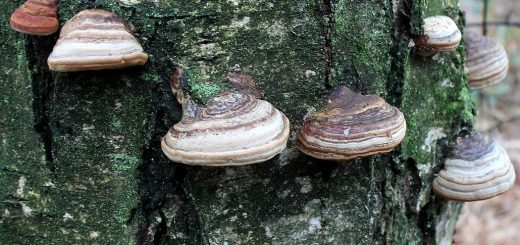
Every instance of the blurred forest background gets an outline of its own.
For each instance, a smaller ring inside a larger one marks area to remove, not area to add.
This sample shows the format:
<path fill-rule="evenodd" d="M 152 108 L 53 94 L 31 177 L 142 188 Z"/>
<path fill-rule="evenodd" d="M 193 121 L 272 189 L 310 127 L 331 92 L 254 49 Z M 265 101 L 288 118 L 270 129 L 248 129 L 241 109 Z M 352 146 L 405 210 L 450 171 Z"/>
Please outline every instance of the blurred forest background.
<path fill-rule="evenodd" d="M 477 122 L 477 129 L 490 134 L 506 149 L 516 169 L 517 179 L 515 187 L 510 191 L 503 195 L 484 201 L 475 202 L 466 204 L 456 229 L 455 244 L 462 245 L 497 244 L 520 244 L 520 131 L 520 13 L 520 0 L 488 0 L 487 18 L 489 23 L 487 27 L 487 35 L 495 39 L 504 45 L 510 60 L 510 67 L 508 77 L 503 82 L 472 94 L 479 109 L 479 116 Z M 460 0 L 461 8 L 466 14 L 467 30 L 483 32 L 482 26 L 485 0 Z"/>

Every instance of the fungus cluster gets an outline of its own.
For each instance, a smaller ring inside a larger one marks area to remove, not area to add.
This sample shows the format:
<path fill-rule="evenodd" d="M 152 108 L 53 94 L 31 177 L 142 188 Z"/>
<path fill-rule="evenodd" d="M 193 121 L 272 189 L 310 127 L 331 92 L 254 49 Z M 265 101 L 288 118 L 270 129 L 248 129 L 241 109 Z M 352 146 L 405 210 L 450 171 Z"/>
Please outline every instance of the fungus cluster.
<path fill-rule="evenodd" d="M 48 59 L 48 65 L 51 70 L 63 72 L 68 72 L 89 70 L 116 69 L 145 64 L 148 57 L 128 26 L 125 24 L 124 20 L 115 14 L 101 9 L 95 9 L 82 11 L 69 20 L 62 28 L 60 33 L 60 37 Z"/>
<path fill-rule="evenodd" d="M 468 73 L 469 86 L 474 89 L 480 89 L 501 82 L 507 75 L 509 64 L 509 62 L 506 51 L 502 45 L 491 38 L 483 36 L 477 32 L 467 31 L 464 36 L 467 60 L 466 61 L 466 69 Z"/>
<path fill-rule="evenodd" d="M 433 189 L 438 195 L 450 200 L 465 201 L 475 201 L 487 199 L 502 194 L 513 187 L 515 179 L 515 172 L 507 154 L 503 148 L 499 145 L 490 137 L 479 133 L 475 133 L 464 137 L 459 137 L 454 143 L 453 149 L 445 162 L 444 168 L 434 180 L 433 185 Z"/>
<path fill-rule="evenodd" d="M 166 156 L 173 161 L 190 165 L 213 166 L 239 166 L 267 161 L 281 152 L 286 146 L 290 132 L 290 124 L 288 118 L 270 103 L 259 99 L 264 94 L 255 88 L 256 81 L 248 76 L 228 72 L 227 77 L 237 90 L 225 92 L 209 100 L 205 108 L 197 106 L 181 88 L 182 69 L 177 69 L 171 79 L 172 91 L 183 109 L 182 121 L 172 126 L 162 140 L 161 147 Z M 297 136 L 297 146 L 303 153 L 316 158 L 328 160 L 349 160 L 392 151 L 406 136 L 406 121 L 402 112 L 378 96 L 358 94 L 341 85 L 335 88 L 326 106 L 318 112 L 307 117 Z M 89 70 L 116 69 L 145 64 L 149 58 L 123 19 L 114 13 L 99 9 L 81 11 L 63 25 L 58 41 L 48 59 L 49 68 L 54 71 L 69 72 Z M 487 135 L 475 133 L 457 139 L 443 169 L 433 183 L 433 190 L 439 195 L 447 199 L 462 201 L 483 200 L 503 193 L 512 187 L 515 179 L 515 173 L 505 150 Z M 494 40 L 469 31 L 465 36 L 467 57 L 466 69 L 469 74 L 469 83 L 472 88 L 482 88 L 503 80 L 507 73 L 509 62 L 504 48 Z M 32 35 L 50 35 L 59 29 L 56 0 L 28 0 L 11 15 L 10 23 L 13 30 Z M 415 39 L 416 51 L 424 57 L 439 52 L 448 52 L 456 50 L 463 36 L 453 20 L 445 16 L 433 16 L 424 19 L 424 34 Z"/>
<path fill-rule="evenodd" d="M 41 36 L 51 35 L 57 31 L 59 27 L 59 23 L 57 17 L 57 5 L 56 7 L 57 0 L 28 0 L 15 11 L 10 18 L 10 25 L 13 29 L 22 33 Z"/>
<path fill-rule="evenodd" d="M 183 107 L 183 116 L 181 121 L 173 126 L 162 140 L 162 150 L 170 160 L 190 165 L 213 166 L 236 166 L 257 163 L 266 161 L 278 154 L 285 148 L 290 132 L 290 124 L 286 116 L 266 101 L 258 99 L 254 96 L 238 91 L 225 92 L 209 100 L 206 108 L 199 108 L 181 89 L 179 79 L 182 73 L 179 69 L 171 78 L 173 92 Z"/>
<path fill-rule="evenodd" d="M 320 159 L 333 160 L 348 160 L 390 151 L 401 143 L 406 133 L 406 123 L 404 115 L 396 108 L 387 103 L 380 96 L 358 94 L 345 87 L 341 86 L 335 89 L 330 97 L 327 105 L 323 110 L 307 118 L 298 135 L 297 145 L 300 150 L 306 154 Z"/>
<path fill-rule="evenodd" d="M 461 201 L 474 201 L 487 199 L 503 193 L 512 188 L 515 178 L 515 172 L 505 150 L 496 143 L 491 137 L 478 133 L 474 133 L 467 136 L 458 138 L 454 143 L 454 147 L 449 156 L 445 161 L 445 167 L 433 181 L 433 191 L 446 199 Z M 469 86 L 473 89 L 480 89 L 502 81 L 507 75 L 509 61 L 504 47 L 492 39 L 473 32 L 468 32 L 464 35 L 467 60 L 465 68 L 468 74 Z M 462 36 L 456 24 L 451 18 L 444 16 L 434 16 L 424 19 L 423 28 L 424 34 L 415 39 L 417 53 L 423 56 L 429 56 L 435 53 L 453 51 L 459 46 Z"/>

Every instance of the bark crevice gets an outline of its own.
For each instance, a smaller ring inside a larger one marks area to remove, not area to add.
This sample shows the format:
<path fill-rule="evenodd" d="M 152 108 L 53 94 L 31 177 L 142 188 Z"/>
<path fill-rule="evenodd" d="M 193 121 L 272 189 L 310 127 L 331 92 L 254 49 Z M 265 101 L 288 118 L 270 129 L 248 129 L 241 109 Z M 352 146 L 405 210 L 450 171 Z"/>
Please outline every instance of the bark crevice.
<path fill-rule="evenodd" d="M 325 84 L 328 88 L 332 87 L 331 77 L 334 70 L 333 44 L 332 40 L 333 40 L 334 15 L 333 5 L 331 0 L 323 0 L 324 5 L 323 6 L 323 17 L 325 21 L 325 47 L 327 58 L 327 66 L 325 72 Z"/>
<path fill-rule="evenodd" d="M 185 166 L 176 165 L 166 158 L 162 152 L 160 144 L 165 132 L 167 132 L 172 123 L 180 120 L 181 112 L 180 106 L 176 103 L 166 83 L 157 86 L 152 93 L 152 103 L 156 109 L 151 113 L 150 124 L 147 130 L 153 133 L 147 147 L 143 151 L 141 158 L 142 163 L 138 170 L 139 172 L 141 199 L 136 214 L 128 223 L 139 223 L 137 238 L 138 244 L 162 244 L 179 243 L 198 244 L 202 243 L 200 224 L 199 218 L 191 200 L 184 189 L 184 182 L 187 170 Z M 185 234 L 181 238 L 171 234 Z M 172 230 L 172 227 L 180 228 L 180 230 Z"/>
<path fill-rule="evenodd" d="M 50 106 L 52 93 L 54 86 L 54 81 L 51 71 L 47 69 L 46 59 L 51 51 L 54 43 L 51 37 L 29 37 L 26 41 L 27 58 L 29 70 L 31 71 L 31 81 L 34 98 L 32 102 L 33 106 L 34 122 L 34 129 L 40 137 L 43 143 L 46 163 L 49 170 L 54 173 L 55 171 L 53 151 L 53 135 L 48 114 Z"/>
<path fill-rule="evenodd" d="M 391 71 L 388 76 L 387 83 L 387 89 L 392 96 L 389 101 L 396 106 L 400 106 L 402 102 L 403 86 L 407 76 L 406 71 L 407 64 L 409 60 L 410 52 L 408 46 L 410 41 L 411 19 L 412 12 L 409 0 L 400 0 L 395 4 L 398 4 L 396 13 L 394 13 L 396 18 L 393 37 L 394 43 L 395 44 L 390 53 L 390 57 L 392 57 L 391 66 Z"/>

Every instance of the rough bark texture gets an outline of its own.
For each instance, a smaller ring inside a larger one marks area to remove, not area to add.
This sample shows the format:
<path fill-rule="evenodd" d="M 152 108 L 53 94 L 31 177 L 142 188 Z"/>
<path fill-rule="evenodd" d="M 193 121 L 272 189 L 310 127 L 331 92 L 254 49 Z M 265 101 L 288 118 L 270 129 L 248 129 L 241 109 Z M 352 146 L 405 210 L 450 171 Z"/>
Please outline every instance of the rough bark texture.
<path fill-rule="evenodd" d="M 254 1 L 236 0 L 195 1 L 191 0 L 137 0 L 59 1 L 59 13 L 62 24 L 80 10 L 95 7 L 111 10 L 121 15 L 135 28 L 135 34 L 150 55 L 150 60 L 145 67 L 121 70 L 62 74 L 49 72 L 45 60 L 58 36 L 30 37 L 12 31 L 8 25 L 8 17 L 23 1 L 0 1 L 0 88 L 2 95 L 0 102 L 0 235 L 2 244 L 362 244 L 420 244 L 449 243 L 461 205 L 441 200 L 431 193 L 432 179 L 441 166 L 448 142 L 462 130 L 471 127 L 474 113 L 466 84 L 463 66 L 463 47 L 453 53 L 424 58 L 415 56 L 409 46 L 411 37 L 420 33 L 422 18 L 442 14 L 452 17 L 462 26 L 463 19 L 455 0 L 395 0 L 391 1 L 351 0 Z M 159 140 L 180 117 L 180 108 L 173 99 L 167 82 L 172 69 L 178 66 L 187 71 L 187 89 L 200 102 L 230 87 L 225 78 L 226 72 L 233 71 L 251 75 L 257 79 L 266 99 L 285 112 L 291 121 L 293 133 L 287 150 L 274 160 L 254 166 L 218 169 L 189 167 L 169 162 L 160 150 Z M 301 154 L 294 148 L 295 134 L 309 108 L 323 106 L 332 86 L 346 85 L 357 91 L 381 95 L 404 112 L 408 123 L 408 134 L 401 147 L 394 152 L 339 164 L 316 160 Z"/>

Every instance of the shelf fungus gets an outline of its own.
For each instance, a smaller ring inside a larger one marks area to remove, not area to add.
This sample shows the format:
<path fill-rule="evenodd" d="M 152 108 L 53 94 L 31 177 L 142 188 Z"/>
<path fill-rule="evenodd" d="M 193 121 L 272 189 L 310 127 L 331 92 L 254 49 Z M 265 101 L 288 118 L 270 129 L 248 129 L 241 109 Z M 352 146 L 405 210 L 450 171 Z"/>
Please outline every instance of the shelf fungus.
<path fill-rule="evenodd" d="M 209 100 L 206 108 L 199 108 L 181 88 L 180 83 L 183 71 L 179 70 L 172 76 L 171 83 L 173 92 L 179 102 L 183 107 L 183 116 L 181 121 L 173 126 L 162 140 L 161 146 L 163 151 L 170 160 L 190 165 L 221 167 L 222 166 L 237 166 L 265 162 L 278 154 L 285 148 L 289 137 L 290 129 L 289 121 L 285 115 L 266 101 L 257 99 L 254 95 L 247 94 L 237 90 L 223 93 L 216 97 Z"/>
<path fill-rule="evenodd" d="M 51 70 L 62 72 L 69 72 L 89 70 L 117 69 L 132 66 L 146 64 L 148 56 L 133 35 L 129 27 L 125 24 L 124 20 L 115 14 L 101 9 L 94 9 L 82 11 L 69 20 L 62 28 L 58 41 L 48 59 L 48 65 Z"/>
<path fill-rule="evenodd" d="M 503 46 L 491 38 L 483 36 L 476 32 L 467 31 L 464 36 L 465 40 L 465 46 L 467 58 L 466 67 L 466 71 L 468 72 L 469 82 L 469 86 L 473 89 L 481 89 L 500 82 L 507 76 L 509 65 L 507 54 Z"/>
<path fill-rule="evenodd" d="M 297 137 L 297 147 L 306 154 L 320 159 L 331 160 L 347 160 L 391 151 L 401 143 L 406 133 L 406 123 L 404 115 L 396 108 L 384 101 L 381 97 L 373 95 L 363 95 L 356 93 L 345 87 L 341 86 L 334 90 L 325 108 L 321 111 L 307 117 Z"/>
<path fill-rule="evenodd" d="M 59 27 L 59 23 L 57 17 L 57 0 L 28 0 L 11 14 L 10 23 L 11 28 L 19 32 L 31 35 L 45 36 L 55 33 Z"/>
<path fill-rule="evenodd" d="M 424 19 L 424 23 L 423 27 L 424 35 L 420 36 L 414 40 L 416 45 L 417 51 L 421 56 L 429 56 L 439 52 L 450 52 L 455 50 L 459 45 L 462 38 L 462 35 L 455 22 L 450 18 L 446 16 L 432 16 Z"/>
<path fill-rule="evenodd" d="M 504 149 L 500 146 L 490 137 L 483 134 L 475 133 L 465 137 L 459 137 L 454 144 L 454 148 L 450 153 L 445 162 L 445 165 L 433 182 L 433 189 L 438 195 L 450 200 L 465 201 L 475 201 L 487 199 L 501 194 L 513 187 L 515 180 L 515 172 L 507 154 Z"/>

